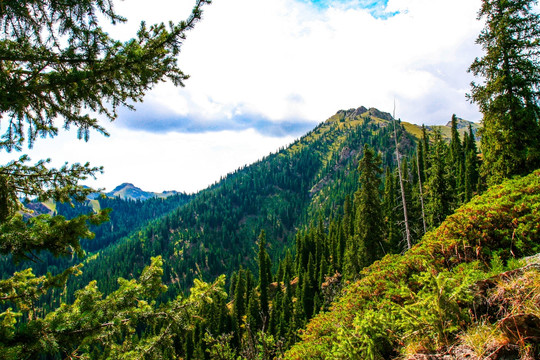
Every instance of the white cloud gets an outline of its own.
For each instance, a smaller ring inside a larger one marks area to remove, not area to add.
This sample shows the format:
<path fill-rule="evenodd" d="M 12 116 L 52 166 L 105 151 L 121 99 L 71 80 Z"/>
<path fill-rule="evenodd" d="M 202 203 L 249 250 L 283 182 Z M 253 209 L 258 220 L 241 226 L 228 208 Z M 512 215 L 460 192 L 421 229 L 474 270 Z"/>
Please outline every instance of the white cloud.
<path fill-rule="evenodd" d="M 471 78 L 465 71 L 479 51 L 473 43 L 482 25 L 475 18 L 479 0 L 390 0 L 387 11 L 400 13 L 387 19 L 376 19 L 366 9 L 334 6 L 320 11 L 306 3 L 290 0 L 230 0 L 215 2 L 205 9 L 204 19 L 188 36 L 180 58 L 181 67 L 192 76 L 184 90 L 161 86 L 147 97 L 148 107 L 157 103 L 180 115 L 202 119 L 230 119 L 243 114 L 259 114 L 271 120 L 296 119 L 308 120 L 316 124 L 340 109 L 363 105 L 388 110 L 396 96 L 402 119 L 418 123 L 446 121 L 456 111 L 461 116 L 475 120 L 479 118 L 476 108 L 466 102 L 465 95 Z M 439 112 L 432 112 L 430 103 L 434 94 L 447 98 Z"/>
<path fill-rule="evenodd" d="M 158 134 L 121 129 L 111 124 L 107 127 L 111 135 L 109 139 L 99 134 L 92 134 L 89 142 L 77 140 L 75 131 L 61 133 L 54 141 L 37 141 L 33 149 L 27 151 L 33 163 L 40 159 L 50 158 L 52 167 L 61 167 L 65 162 L 74 163 L 90 162 L 91 166 L 104 166 L 104 173 L 96 179 L 83 182 L 89 186 L 105 188 L 109 191 L 121 183 L 130 182 L 147 191 L 178 190 L 188 192 L 195 192 L 217 181 L 223 176 L 243 166 L 254 162 L 275 151 L 280 147 L 293 141 L 293 137 L 287 136 L 280 138 L 263 136 L 253 130 L 211 132 L 200 134 L 162 133 Z M 0 157 L 2 163 L 18 158 L 20 154 L 13 153 L 9 154 L 1 153 Z"/>

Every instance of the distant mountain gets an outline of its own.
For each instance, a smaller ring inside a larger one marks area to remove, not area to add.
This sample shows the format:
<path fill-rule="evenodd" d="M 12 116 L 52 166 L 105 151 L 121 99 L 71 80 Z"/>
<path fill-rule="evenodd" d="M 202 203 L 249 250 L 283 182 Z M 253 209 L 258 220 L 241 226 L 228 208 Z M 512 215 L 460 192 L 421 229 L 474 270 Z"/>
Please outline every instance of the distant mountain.
<path fill-rule="evenodd" d="M 130 183 L 124 183 L 104 195 L 111 197 L 119 197 L 123 199 L 138 200 L 146 200 L 152 198 L 165 198 L 170 196 L 180 194 L 176 191 L 163 191 L 162 193 L 148 192 L 141 189 Z"/>

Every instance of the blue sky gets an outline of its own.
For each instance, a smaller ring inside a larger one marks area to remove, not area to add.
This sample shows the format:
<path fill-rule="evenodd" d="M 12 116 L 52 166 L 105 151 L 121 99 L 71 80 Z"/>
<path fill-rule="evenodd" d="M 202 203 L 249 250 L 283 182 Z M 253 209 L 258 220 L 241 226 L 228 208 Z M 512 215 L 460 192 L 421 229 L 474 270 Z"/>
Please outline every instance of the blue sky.
<path fill-rule="evenodd" d="M 75 133 L 62 133 L 55 141 L 39 140 L 29 155 L 35 160 L 50 157 L 58 167 L 65 162 L 87 162 L 105 167 L 105 173 L 88 185 L 110 189 L 125 181 L 150 191 L 176 190 L 192 192 L 202 189 L 237 168 L 255 161 L 291 142 L 340 110 L 367 106 L 390 112 L 395 98 L 397 116 L 405 121 L 420 124 L 445 124 L 453 114 L 474 121 L 481 119 L 478 109 L 465 98 L 473 79 L 466 70 L 475 58 L 483 53 L 474 42 L 483 25 L 475 19 L 481 0 L 356 0 L 346 1 L 310 0 L 217 0 L 205 9 L 203 20 L 188 35 L 179 57 L 180 68 L 190 76 L 184 88 L 176 88 L 169 83 L 162 83 L 147 93 L 143 103 L 135 104 L 137 111 L 120 110 L 118 121 L 103 124 L 111 134 L 110 139 L 94 133 L 88 144 L 77 140 Z M 185 19 L 195 1 L 161 0 L 115 0 L 116 10 L 130 20 L 126 24 L 105 29 L 125 41 L 136 31 L 141 20 L 151 23 Z"/>
<path fill-rule="evenodd" d="M 386 19 L 396 15 L 400 12 L 396 11 L 387 11 L 388 0 L 302 0 L 313 5 L 318 8 L 323 10 L 327 9 L 331 7 L 352 8 L 356 8 L 363 9 L 367 10 L 373 17 L 377 18 Z"/>

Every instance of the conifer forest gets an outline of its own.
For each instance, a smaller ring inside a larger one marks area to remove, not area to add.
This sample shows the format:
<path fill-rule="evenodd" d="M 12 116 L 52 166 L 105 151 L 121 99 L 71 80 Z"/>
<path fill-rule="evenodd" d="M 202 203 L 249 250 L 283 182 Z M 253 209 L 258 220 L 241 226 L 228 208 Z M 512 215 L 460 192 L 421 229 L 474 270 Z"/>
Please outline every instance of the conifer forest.
<path fill-rule="evenodd" d="M 205 21 L 203 13 L 214 5 L 211 0 L 197 0 L 188 17 L 181 21 L 141 26 L 128 42 L 117 40 L 103 28 L 103 23 L 121 23 L 127 20 L 115 11 L 113 0 L 43 1 L 0 0 L 0 153 L 16 154 L 16 159 L 0 163 L 0 359 L 183 359 L 187 360 L 294 359 L 511 359 L 540 360 L 540 33 L 540 16 L 536 0 L 482 0 L 477 15 L 484 26 L 475 41 L 482 51 L 467 70 L 475 78 L 466 97 L 481 113 L 481 122 L 468 121 L 450 113 L 444 125 L 410 123 L 382 109 L 360 106 L 338 111 L 293 142 L 228 174 L 196 193 L 173 192 L 136 198 L 107 194 L 83 185 L 83 181 L 101 176 L 103 169 L 83 162 L 54 167 L 47 159 L 31 161 L 26 151 L 41 142 L 55 142 L 62 131 L 75 128 L 78 138 L 91 144 L 95 132 L 108 135 L 107 123 L 119 118 L 123 108 L 136 108 L 150 89 L 165 80 L 178 87 L 191 86 L 177 59 L 184 43 Z"/>

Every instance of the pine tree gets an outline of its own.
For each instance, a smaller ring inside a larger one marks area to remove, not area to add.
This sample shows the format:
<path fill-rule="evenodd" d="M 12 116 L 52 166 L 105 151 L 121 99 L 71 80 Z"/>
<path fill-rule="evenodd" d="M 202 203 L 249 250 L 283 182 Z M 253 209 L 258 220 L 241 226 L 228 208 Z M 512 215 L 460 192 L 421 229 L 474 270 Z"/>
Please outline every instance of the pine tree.
<path fill-rule="evenodd" d="M 282 307 L 281 305 L 282 310 L 280 322 L 279 333 L 282 337 L 286 335 L 291 327 L 291 323 L 293 314 L 293 310 L 292 291 L 290 288 L 290 284 L 288 284 L 282 299 Z"/>
<path fill-rule="evenodd" d="M 246 313 L 246 305 L 245 301 L 246 295 L 246 281 L 244 275 L 244 270 L 241 268 L 238 272 L 236 283 L 236 286 L 234 294 L 234 306 L 233 311 L 236 321 L 238 328 L 240 328 L 243 322 L 242 318 Z"/>
<path fill-rule="evenodd" d="M 423 180 L 427 181 L 428 175 L 428 171 L 430 167 L 430 155 L 431 151 L 429 135 L 428 136 L 427 130 L 424 124 L 422 126 L 422 136 L 421 143 L 422 141 L 423 159 L 424 171 Z"/>
<path fill-rule="evenodd" d="M 425 183 L 425 179 L 423 179 L 424 172 L 423 161 L 423 157 L 422 148 L 423 150 L 422 142 L 419 142 L 416 154 L 417 171 L 418 179 L 417 178 L 418 184 L 418 195 L 420 202 L 421 215 L 422 223 L 422 237 L 427 231 L 427 227 L 425 211 L 424 200 L 424 188 L 423 183 Z"/>
<path fill-rule="evenodd" d="M 464 159 L 462 146 L 459 133 L 457 127 L 457 118 L 454 113 L 451 120 L 451 134 L 449 164 L 452 175 L 449 177 L 451 190 L 453 189 L 454 204 L 458 204 L 463 201 L 464 189 Z"/>
<path fill-rule="evenodd" d="M 65 127 L 73 126 L 78 128 L 78 137 L 87 139 L 91 129 L 107 134 L 105 130 L 89 112 L 99 113 L 113 120 L 116 116 L 116 109 L 120 106 L 132 107 L 131 102 L 141 101 L 146 91 L 154 85 L 167 78 L 179 87 L 188 78 L 178 67 L 177 57 L 186 34 L 201 17 L 201 6 L 211 1 L 198 0 L 189 19 L 167 26 L 162 23 L 148 27 L 142 24 L 134 39 L 124 43 L 112 38 L 100 27 L 100 22 L 121 23 L 128 20 L 115 13 L 112 1 L 82 0 L 73 3 L 44 0 L 40 1 L 3 1 L 0 14 L 2 27 L 0 65 L 0 113 L 6 120 L 6 135 L 0 147 L 8 150 L 19 149 L 28 133 L 27 141 L 32 144 L 37 137 L 56 136 L 58 127 L 54 125 L 54 119 L 62 117 Z M 81 109 L 89 109 L 87 114 L 81 113 Z M 23 129 L 26 122 L 28 129 Z"/>
<path fill-rule="evenodd" d="M 247 328 L 249 328 L 253 334 L 259 330 L 263 327 L 263 320 L 264 320 L 260 302 L 254 288 L 250 292 L 246 316 L 246 322 Z"/>
<path fill-rule="evenodd" d="M 477 40 L 485 52 L 484 57 L 475 59 L 469 69 L 474 75 L 482 77 L 485 81 L 479 84 L 472 82 L 470 99 L 478 105 L 483 115 L 483 127 L 481 131 L 481 147 L 483 155 L 482 175 L 486 177 L 489 184 L 495 184 L 508 177 L 518 174 L 526 174 L 540 165 L 540 136 L 539 119 L 540 109 L 538 105 L 540 86 L 538 55 L 540 48 L 540 16 L 533 12 L 533 6 L 537 4 L 537 0 L 515 0 L 511 1 L 483 0 L 477 19 L 485 19 L 485 26 Z"/>
<path fill-rule="evenodd" d="M 475 138 L 471 127 L 473 126 L 469 125 L 469 132 L 465 133 L 464 140 L 465 169 L 464 184 L 464 201 L 467 202 L 472 198 L 472 196 L 476 189 L 479 180 L 478 167 L 479 169 L 478 153 Z"/>
<path fill-rule="evenodd" d="M 400 229 L 399 229 L 397 217 L 396 215 L 398 194 L 395 186 L 396 180 L 392 171 L 387 166 L 385 176 L 385 182 L 383 202 L 383 211 L 385 222 L 385 236 L 389 246 L 389 250 L 393 253 L 400 253 L 402 250 L 401 242 L 402 238 Z"/>

